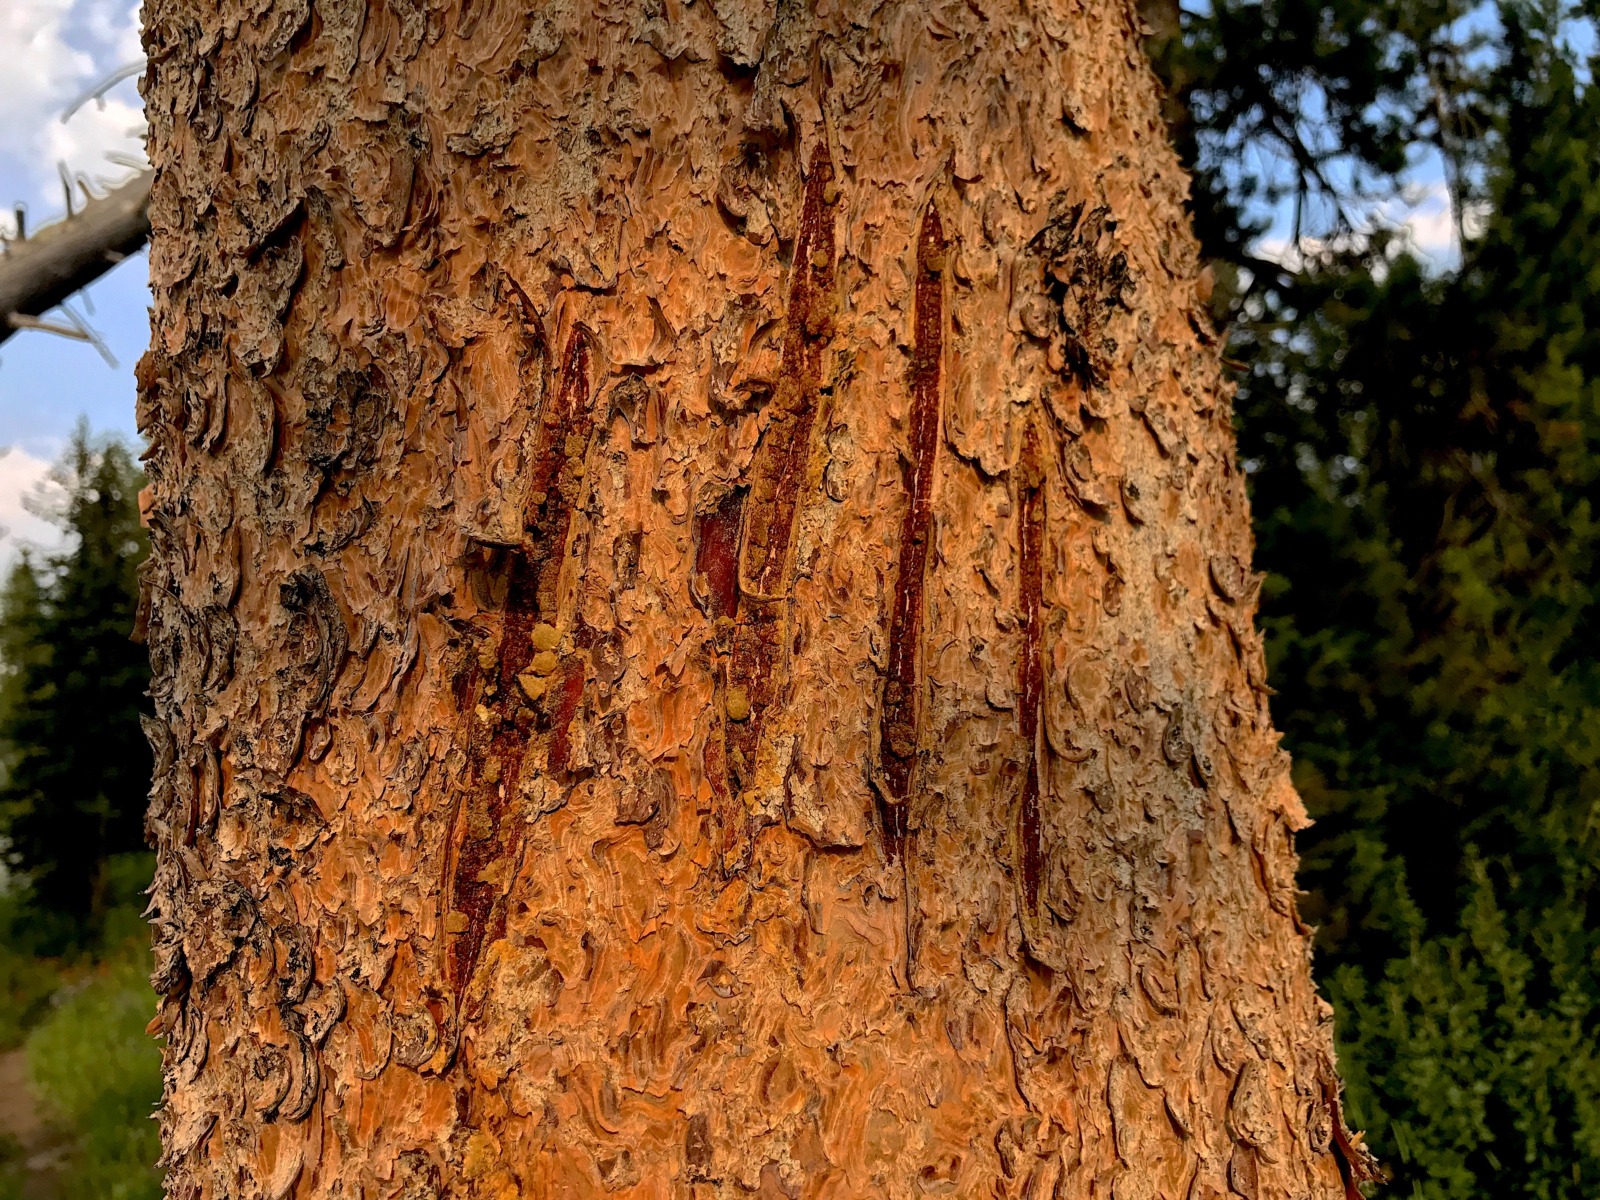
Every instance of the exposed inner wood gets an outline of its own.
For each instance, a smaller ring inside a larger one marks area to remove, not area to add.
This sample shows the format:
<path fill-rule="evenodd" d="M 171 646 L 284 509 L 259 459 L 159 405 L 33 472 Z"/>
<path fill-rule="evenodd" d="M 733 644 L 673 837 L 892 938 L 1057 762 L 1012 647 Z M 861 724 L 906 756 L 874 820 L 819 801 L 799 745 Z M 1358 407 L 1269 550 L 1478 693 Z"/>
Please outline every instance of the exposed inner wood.
<path fill-rule="evenodd" d="M 924 588 L 932 520 L 933 485 L 939 435 L 941 370 L 944 339 L 943 291 L 947 249 L 937 209 L 930 205 L 922 219 L 917 241 L 912 323 L 914 340 L 909 374 L 911 395 L 909 448 L 904 473 L 906 495 L 895 584 L 887 637 L 888 660 L 879 729 L 880 795 L 878 819 L 886 857 L 898 861 L 904 853 L 908 804 L 920 731 Z"/>

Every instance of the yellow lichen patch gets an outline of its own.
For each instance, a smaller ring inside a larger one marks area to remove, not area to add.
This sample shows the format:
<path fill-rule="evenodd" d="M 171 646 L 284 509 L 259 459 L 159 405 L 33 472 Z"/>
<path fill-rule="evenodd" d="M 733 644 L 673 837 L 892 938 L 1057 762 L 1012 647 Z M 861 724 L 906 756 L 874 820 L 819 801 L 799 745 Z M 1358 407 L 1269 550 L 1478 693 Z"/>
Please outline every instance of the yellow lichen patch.
<path fill-rule="evenodd" d="M 545 650 L 535 655 L 531 661 L 530 668 L 534 674 L 543 676 L 552 674 L 558 669 L 560 662 L 559 656 L 553 651 Z"/>
<path fill-rule="evenodd" d="M 466 931 L 470 924 L 469 917 L 464 912 L 454 911 L 447 915 L 445 921 L 446 932 L 452 934 L 459 934 Z"/>
<path fill-rule="evenodd" d="M 725 698 L 725 710 L 728 717 L 735 721 L 744 721 L 750 716 L 751 706 L 748 693 L 744 687 L 735 686 L 729 689 Z"/>
<path fill-rule="evenodd" d="M 537 700 L 543 697 L 549 687 L 549 680 L 543 676 L 536 674 L 532 671 L 527 671 L 518 676 L 519 685 L 529 700 Z"/>
<path fill-rule="evenodd" d="M 532 628 L 531 639 L 534 649 L 540 652 L 553 651 L 557 646 L 559 639 L 558 631 L 551 625 L 547 623 L 539 623 Z"/>
<path fill-rule="evenodd" d="M 492 1136 L 482 1131 L 471 1134 L 467 1141 L 463 1165 L 464 1174 L 469 1178 L 479 1178 L 495 1168 L 498 1162 L 499 1146 Z"/>
<path fill-rule="evenodd" d="M 478 881 L 488 884 L 496 888 L 502 889 L 509 883 L 513 873 L 513 865 L 510 861 L 503 859 L 497 859 L 484 867 L 477 876 Z"/>

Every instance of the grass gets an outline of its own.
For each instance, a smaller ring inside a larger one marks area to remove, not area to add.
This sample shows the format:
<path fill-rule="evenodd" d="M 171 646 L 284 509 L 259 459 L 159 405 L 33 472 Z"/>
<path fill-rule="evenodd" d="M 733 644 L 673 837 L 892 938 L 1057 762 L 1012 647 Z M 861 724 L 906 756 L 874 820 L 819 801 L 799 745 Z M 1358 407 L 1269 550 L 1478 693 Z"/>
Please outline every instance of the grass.
<path fill-rule="evenodd" d="M 68 1147 L 58 1178 L 58 1195 L 89 1200 L 157 1200 L 162 1194 L 160 1175 L 153 1165 L 160 1153 L 158 1129 L 151 1116 L 160 1095 L 160 1049 L 144 1030 L 156 1007 L 149 983 L 148 930 L 140 916 L 142 884 L 149 879 L 150 858 L 139 854 L 114 862 L 108 890 L 110 905 L 100 926 L 75 949 L 44 958 L 38 948 L 61 943 L 60 931 L 43 928 L 12 894 L 0 894 L 0 1050 L 24 1045 L 30 1083 L 47 1121 L 61 1131 Z M 0 1134 L 0 1200 L 21 1194 L 20 1147 Z"/>
<path fill-rule="evenodd" d="M 24 1176 L 23 1160 L 24 1150 L 18 1140 L 8 1133 L 0 1132 L 0 1200 L 18 1200 L 23 1196 Z"/>
<path fill-rule="evenodd" d="M 154 1006 L 143 945 L 125 943 L 114 958 L 102 963 L 67 989 L 69 993 L 27 1037 L 26 1050 L 31 1082 L 50 1119 L 70 1134 L 71 1147 L 62 1175 L 61 1195 L 120 1200 L 142 1200 L 161 1196 L 161 1181 L 154 1165 L 160 1153 L 158 1128 L 150 1116 L 160 1097 L 160 1049 L 145 1031 Z"/>

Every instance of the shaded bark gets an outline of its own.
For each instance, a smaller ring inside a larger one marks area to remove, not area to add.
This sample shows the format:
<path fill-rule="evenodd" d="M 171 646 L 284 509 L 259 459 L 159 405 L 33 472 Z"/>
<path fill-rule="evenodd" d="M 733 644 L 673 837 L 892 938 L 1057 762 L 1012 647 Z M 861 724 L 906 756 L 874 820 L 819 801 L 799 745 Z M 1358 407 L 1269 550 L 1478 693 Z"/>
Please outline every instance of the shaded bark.
<path fill-rule="evenodd" d="M 0 344 L 21 328 L 31 327 L 25 318 L 35 318 L 55 307 L 143 247 L 150 231 L 146 209 L 153 176 L 145 171 L 103 196 L 88 200 L 82 210 L 69 218 L 43 227 L 26 240 L 7 242 L 0 254 Z"/>
<path fill-rule="evenodd" d="M 1339 1123 L 1326 1008 L 1316 999 L 1294 903 L 1292 833 L 1305 819 L 1268 719 L 1246 503 L 1175 166 L 1129 8 L 889 1 L 860 10 L 725 0 L 678 5 L 268 4 L 262 11 L 155 0 L 146 9 L 155 341 L 139 372 L 153 488 L 149 640 L 157 668 L 154 919 L 167 1081 L 162 1124 L 174 1196 L 1335 1196 L 1357 1155 Z"/>

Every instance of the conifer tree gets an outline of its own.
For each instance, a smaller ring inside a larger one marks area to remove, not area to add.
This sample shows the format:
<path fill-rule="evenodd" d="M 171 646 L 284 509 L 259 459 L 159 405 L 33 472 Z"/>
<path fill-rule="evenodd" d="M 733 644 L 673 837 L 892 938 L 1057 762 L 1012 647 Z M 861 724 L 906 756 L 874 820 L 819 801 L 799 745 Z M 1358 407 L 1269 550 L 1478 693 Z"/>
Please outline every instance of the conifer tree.
<path fill-rule="evenodd" d="M 1352 1109 L 1394 1175 L 1392 1194 L 1423 1197 L 1590 1197 L 1600 1188 L 1600 1002 L 1594 833 L 1600 742 L 1595 500 L 1600 489 L 1600 194 L 1594 180 L 1600 101 L 1581 81 L 1593 76 L 1559 38 L 1578 8 L 1482 5 L 1471 34 L 1452 7 L 1223 5 L 1190 23 L 1172 57 L 1188 64 L 1192 150 L 1213 156 L 1198 202 L 1212 224 L 1211 252 L 1246 267 L 1247 223 L 1243 144 L 1281 133 L 1252 104 L 1297 82 L 1326 89 L 1326 152 L 1290 158 L 1314 184 L 1341 153 L 1377 179 L 1394 165 L 1386 150 L 1432 144 L 1449 164 L 1457 211 L 1485 218 L 1466 238 L 1461 269 L 1442 274 L 1382 235 L 1344 243 L 1297 271 L 1276 268 L 1240 275 L 1231 352 L 1244 365 L 1238 408 L 1242 459 L 1252 481 L 1275 712 L 1295 761 L 1295 780 L 1318 824 L 1300 837 L 1304 916 L 1319 926 L 1319 975 L 1336 1006 Z M 1412 94 L 1435 123 L 1382 129 Z M 1344 102 L 1349 97 L 1388 98 L 1372 110 Z M 1321 54 L 1272 53 L 1317 44 Z"/>
<path fill-rule="evenodd" d="M 0 742 L 6 770 L 0 785 L 0 817 L 7 841 L 8 865 L 29 882 L 36 905 L 80 920 L 98 911 L 106 857 L 142 846 L 142 815 L 150 762 L 139 724 L 149 672 L 144 649 L 132 641 L 138 590 L 136 571 L 148 545 L 138 519 L 137 496 L 143 479 L 125 447 L 114 441 L 98 445 L 80 424 L 53 476 L 54 489 L 43 499 L 39 511 L 57 521 L 66 537 L 60 551 L 22 558 L 14 565 L 0 607 L 0 653 L 4 654 L 5 681 L 0 693 Z"/>

